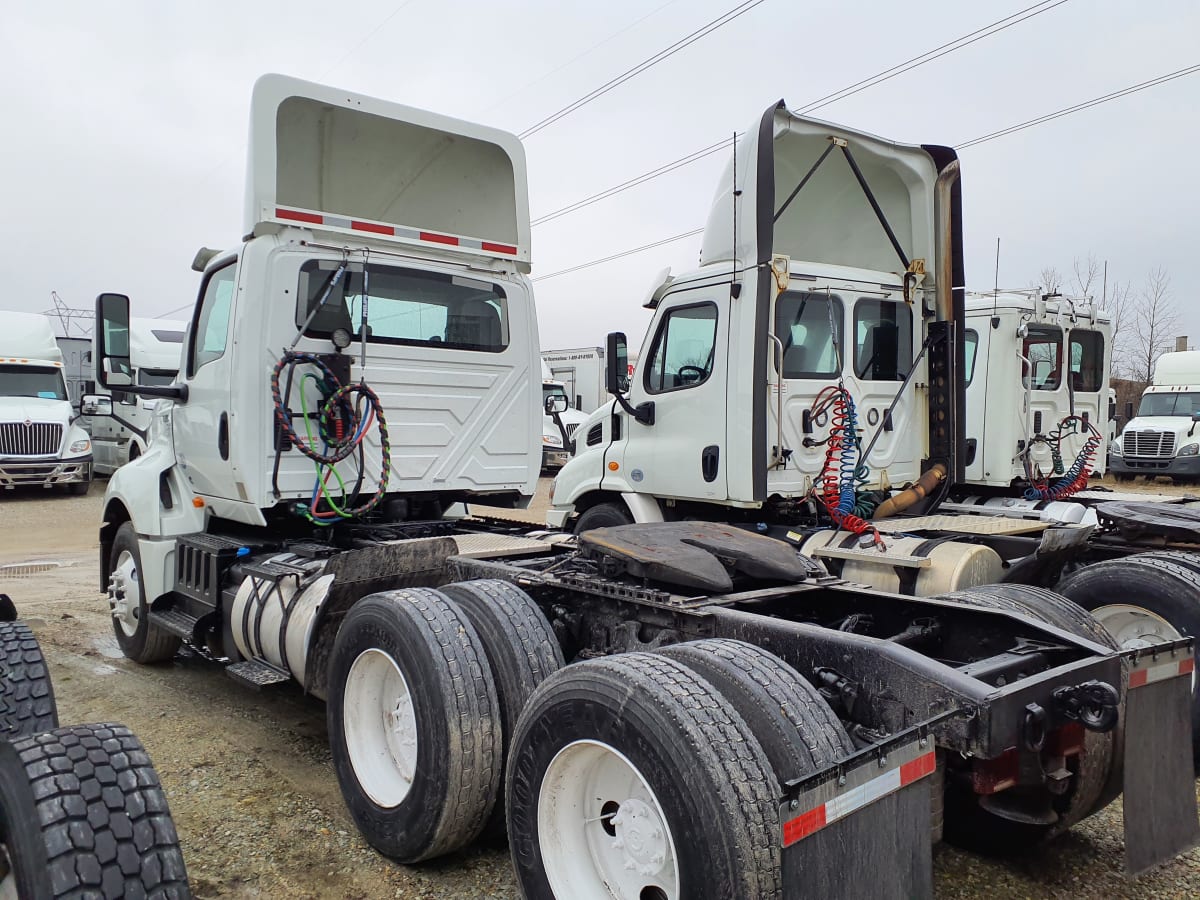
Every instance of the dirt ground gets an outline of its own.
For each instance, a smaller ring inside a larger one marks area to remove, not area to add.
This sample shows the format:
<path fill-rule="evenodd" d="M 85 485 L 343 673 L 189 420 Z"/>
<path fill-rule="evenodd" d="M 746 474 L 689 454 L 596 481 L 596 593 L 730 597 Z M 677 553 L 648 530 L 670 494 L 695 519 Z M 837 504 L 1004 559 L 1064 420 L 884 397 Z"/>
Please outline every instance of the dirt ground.
<path fill-rule="evenodd" d="M 51 667 L 61 718 L 65 725 L 113 720 L 131 726 L 146 746 L 162 779 L 182 842 L 193 890 L 200 898 L 498 898 L 518 896 L 506 849 L 477 847 L 434 863 L 402 867 L 374 853 L 358 836 L 344 808 L 330 760 L 324 705 L 289 687 L 256 694 L 230 681 L 216 664 L 184 655 L 167 665 L 144 667 L 127 662 L 118 650 L 98 582 L 97 535 L 104 483 L 82 498 L 33 492 L 0 493 L 0 592 L 8 593 L 38 636 Z M 1200 851 L 1195 850 L 1132 883 L 1121 875 L 1121 811 L 1119 801 L 1045 850 L 1018 861 L 994 862 L 942 847 L 934 855 L 938 898 L 1110 897 L 1153 898 L 1200 896 Z M 1136 483 L 1131 489 L 1173 491 L 1169 486 Z M 538 509 L 543 509 L 548 480 L 542 480 Z"/>

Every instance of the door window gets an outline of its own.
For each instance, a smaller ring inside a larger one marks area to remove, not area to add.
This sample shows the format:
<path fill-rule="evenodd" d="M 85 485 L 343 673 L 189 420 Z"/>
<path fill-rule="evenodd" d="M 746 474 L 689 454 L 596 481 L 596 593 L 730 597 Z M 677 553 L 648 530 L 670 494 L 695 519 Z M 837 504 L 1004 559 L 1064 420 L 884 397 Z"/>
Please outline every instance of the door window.
<path fill-rule="evenodd" d="M 1091 392 L 1099 391 L 1101 386 L 1104 360 L 1104 339 L 1101 333 L 1088 330 L 1072 330 L 1070 334 L 1070 368 L 1072 389 L 1076 391 Z"/>
<path fill-rule="evenodd" d="M 205 287 L 192 337 L 192 345 L 190 357 L 189 374 L 194 375 L 199 368 L 222 357 L 227 347 L 230 315 L 235 285 L 236 265 L 231 263 L 211 274 Z"/>
<path fill-rule="evenodd" d="M 1022 363 L 1023 372 L 1022 377 L 1023 385 L 1037 391 L 1050 391 L 1057 390 L 1061 384 L 1061 365 L 1062 335 L 1059 327 L 1031 326 L 1023 340 L 1021 354 L 1029 363 Z"/>
<path fill-rule="evenodd" d="M 651 352 L 651 360 L 645 374 L 645 385 L 648 392 L 657 393 L 694 387 L 706 381 L 711 374 L 714 365 L 717 316 L 717 308 L 712 302 L 671 309 L 664 317 L 657 332 Z"/>
<path fill-rule="evenodd" d="M 968 387 L 973 379 L 973 375 L 976 362 L 978 346 L 978 333 L 973 329 L 968 329 L 965 334 L 965 341 L 964 356 L 965 364 L 964 368 L 965 372 L 965 382 Z"/>
<path fill-rule="evenodd" d="M 912 315 L 907 303 L 862 297 L 855 305 L 855 375 L 862 380 L 902 381 L 912 367 Z"/>
<path fill-rule="evenodd" d="M 840 297 L 823 292 L 789 292 L 780 295 L 776 302 L 775 333 L 783 344 L 783 379 L 824 378 L 839 375 L 838 362 L 841 357 L 843 321 L 843 305 Z"/>

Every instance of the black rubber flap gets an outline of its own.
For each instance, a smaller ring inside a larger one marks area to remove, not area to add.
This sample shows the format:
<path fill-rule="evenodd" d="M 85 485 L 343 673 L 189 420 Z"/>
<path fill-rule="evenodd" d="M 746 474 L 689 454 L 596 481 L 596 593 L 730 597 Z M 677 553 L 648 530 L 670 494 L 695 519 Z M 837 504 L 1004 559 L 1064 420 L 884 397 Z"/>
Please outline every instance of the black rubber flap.
<path fill-rule="evenodd" d="M 791 546 L 784 542 L 754 534 L 731 526 L 704 522 L 670 522 L 637 524 L 593 529 L 578 536 L 581 546 L 588 555 L 599 555 L 619 561 L 628 574 L 671 585 L 715 592 L 731 591 L 733 587 L 731 571 L 762 580 L 793 583 L 805 581 L 807 569 Z"/>
<path fill-rule="evenodd" d="M 1183 653 L 1184 675 L 1172 674 L 1169 670 L 1173 664 L 1179 672 L 1179 662 L 1162 657 L 1148 665 L 1135 663 L 1126 700 L 1124 776 L 1124 816 L 1127 872 L 1134 875 L 1172 858 L 1200 842 L 1192 755 L 1190 649 Z M 1139 669 L 1148 669 L 1149 676 L 1138 677 Z"/>
<path fill-rule="evenodd" d="M 941 786 L 931 777 L 937 768 L 931 741 L 919 750 L 915 743 L 890 753 L 881 762 L 873 761 L 845 772 L 844 779 L 832 780 L 804 793 L 781 809 L 784 898 L 820 898 L 824 900 L 907 900 L 933 897 L 932 878 L 931 788 Z"/>
<path fill-rule="evenodd" d="M 1127 539 L 1135 540 L 1144 536 L 1160 536 L 1189 541 L 1200 541 L 1200 510 L 1195 507 L 1149 502 L 1110 502 L 1097 505 L 1096 512 L 1101 525 L 1118 529 Z"/>

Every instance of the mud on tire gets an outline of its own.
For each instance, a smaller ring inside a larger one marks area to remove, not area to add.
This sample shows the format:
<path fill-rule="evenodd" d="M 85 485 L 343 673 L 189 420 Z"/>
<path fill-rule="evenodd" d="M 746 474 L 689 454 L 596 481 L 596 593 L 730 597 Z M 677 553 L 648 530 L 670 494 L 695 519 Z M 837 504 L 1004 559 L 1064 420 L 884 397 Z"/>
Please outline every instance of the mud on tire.
<path fill-rule="evenodd" d="M 10 743 L 0 742 L 0 843 L 19 897 L 34 900 L 73 897 L 102 898 L 190 898 L 183 857 L 160 783 L 149 758 L 138 739 L 123 725 L 98 724 L 57 729 Z"/>

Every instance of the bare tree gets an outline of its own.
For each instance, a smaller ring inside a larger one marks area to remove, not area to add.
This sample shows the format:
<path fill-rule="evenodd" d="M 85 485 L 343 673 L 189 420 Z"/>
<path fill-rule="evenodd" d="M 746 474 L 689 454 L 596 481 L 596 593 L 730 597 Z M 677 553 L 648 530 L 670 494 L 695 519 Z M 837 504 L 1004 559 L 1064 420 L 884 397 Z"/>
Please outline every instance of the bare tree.
<path fill-rule="evenodd" d="M 1110 317 L 1112 350 L 1112 374 L 1117 377 L 1133 378 L 1134 361 L 1138 358 L 1138 335 L 1134 326 L 1139 298 L 1134 292 L 1130 282 L 1113 281 L 1103 304 Z"/>
<path fill-rule="evenodd" d="M 1173 349 L 1174 336 L 1179 324 L 1179 313 L 1171 294 L 1169 276 L 1164 268 L 1159 267 L 1149 272 L 1145 286 L 1137 298 L 1133 326 L 1136 336 L 1136 356 L 1131 362 L 1131 374 L 1134 379 L 1147 384 L 1151 381 L 1155 363 L 1161 354 Z"/>
<path fill-rule="evenodd" d="M 1050 266 L 1041 268 L 1036 283 L 1029 285 L 1033 288 L 1040 288 L 1044 293 L 1049 294 L 1058 293 L 1063 283 L 1063 277 L 1059 271 L 1053 266 Z"/>
<path fill-rule="evenodd" d="M 1078 295 L 1084 297 L 1091 296 L 1094 287 L 1101 274 L 1102 265 L 1090 251 L 1082 262 L 1079 258 L 1074 258 L 1073 265 L 1074 277 Z"/>

